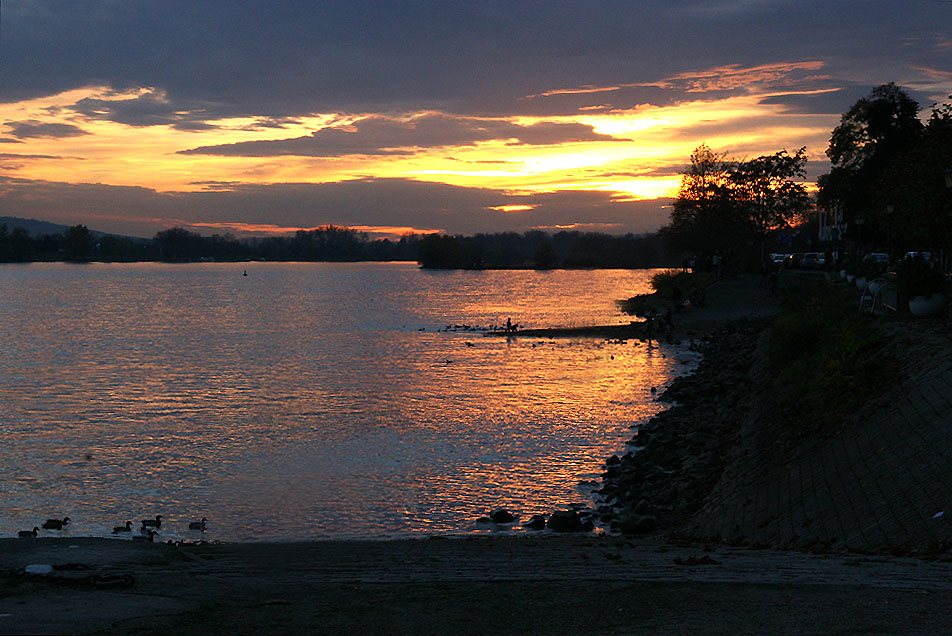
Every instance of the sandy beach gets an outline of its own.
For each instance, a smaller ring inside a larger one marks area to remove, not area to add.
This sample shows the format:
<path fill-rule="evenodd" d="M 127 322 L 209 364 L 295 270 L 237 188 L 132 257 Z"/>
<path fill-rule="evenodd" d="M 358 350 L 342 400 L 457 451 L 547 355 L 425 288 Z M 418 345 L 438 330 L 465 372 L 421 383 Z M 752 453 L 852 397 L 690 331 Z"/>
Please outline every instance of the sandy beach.
<path fill-rule="evenodd" d="M 946 633 L 952 604 L 952 564 L 903 558 L 826 555 L 672 543 L 661 537 L 638 539 L 591 536 L 487 537 L 365 542 L 328 542 L 173 546 L 104 539 L 11 539 L 0 541 L 0 633 L 132 634 L 141 632 L 434 634 L 535 633 L 584 634 L 725 634 L 748 633 L 823 634 L 869 633 L 896 634 Z M 28 575 L 22 571 L 29 563 L 80 564 L 90 569 L 59 570 L 50 575 Z"/>

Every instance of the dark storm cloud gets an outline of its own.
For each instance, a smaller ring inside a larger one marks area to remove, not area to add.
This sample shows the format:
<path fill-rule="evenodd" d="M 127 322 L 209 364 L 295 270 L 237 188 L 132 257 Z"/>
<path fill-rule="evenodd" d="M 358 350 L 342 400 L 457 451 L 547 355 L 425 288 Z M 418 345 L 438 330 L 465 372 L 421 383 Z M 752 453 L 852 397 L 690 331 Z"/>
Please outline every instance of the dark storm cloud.
<path fill-rule="evenodd" d="M 100 99 L 84 98 L 69 109 L 88 117 L 112 121 L 135 127 L 158 125 L 170 125 L 181 130 L 202 130 L 215 127 L 204 122 L 208 114 L 205 108 L 198 106 L 172 103 L 164 91 L 153 91 L 128 99 Z"/>
<path fill-rule="evenodd" d="M 521 231 L 539 227 L 573 226 L 580 222 L 597 225 L 615 233 L 654 231 L 668 219 L 664 201 L 627 201 L 610 192 L 572 191 L 519 195 L 486 188 L 471 188 L 402 179 L 357 179 L 327 184 L 276 184 L 270 185 L 214 183 L 208 191 L 162 193 L 146 188 L 37 181 L 0 177 L 0 209 L 15 210 L 17 215 L 67 224 L 83 223 L 92 229 L 146 237 L 169 227 L 208 224 L 271 224 L 283 227 L 316 227 L 321 225 L 407 227 L 470 234 L 478 232 Z M 532 206 L 529 211 L 507 212 L 496 208 L 513 205 Z"/>
<path fill-rule="evenodd" d="M 7 122 L 3 124 L 9 128 L 8 133 L 20 139 L 33 138 L 61 138 L 79 136 L 89 134 L 77 126 L 71 124 L 53 123 L 45 123 L 33 120 L 27 120 L 25 121 Z"/>
<path fill-rule="evenodd" d="M 530 125 L 521 125 L 503 121 L 457 118 L 440 115 L 428 115 L 405 120 L 376 116 L 364 118 L 346 127 L 326 127 L 308 136 L 282 140 L 255 141 L 204 147 L 181 151 L 180 154 L 203 154 L 237 156 L 267 156 L 290 155 L 317 157 L 334 157 L 348 155 L 382 155 L 411 154 L 411 149 L 451 146 L 470 146 L 479 142 L 502 140 L 511 145 L 544 145 L 588 141 L 615 141 L 611 136 L 595 133 L 592 126 L 574 123 L 552 123 L 542 122 Z"/>
<path fill-rule="evenodd" d="M 793 60 L 824 60 L 833 75 L 868 76 L 870 86 L 891 80 L 903 83 L 913 66 L 935 67 L 940 36 L 952 20 L 952 4 L 935 2 L 820 1 L 644 2 L 512 2 L 462 0 L 403 2 L 361 1 L 305 3 L 280 0 L 271 2 L 170 0 L 5 0 L 1 42 L 4 71 L 0 100 L 11 101 L 93 84 L 122 89 L 155 87 L 167 94 L 168 108 L 143 103 L 144 111 L 117 114 L 136 125 L 167 120 L 184 111 L 188 125 L 231 115 L 290 117 L 316 112 L 409 112 L 431 110 L 470 115 L 553 114 L 606 106 L 596 95 L 565 94 L 544 99 L 523 99 L 556 88 L 654 83 L 682 72 L 731 64 L 750 65 Z M 644 101 L 676 98 L 678 92 L 646 88 L 607 100 L 612 108 L 628 108 Z"/>

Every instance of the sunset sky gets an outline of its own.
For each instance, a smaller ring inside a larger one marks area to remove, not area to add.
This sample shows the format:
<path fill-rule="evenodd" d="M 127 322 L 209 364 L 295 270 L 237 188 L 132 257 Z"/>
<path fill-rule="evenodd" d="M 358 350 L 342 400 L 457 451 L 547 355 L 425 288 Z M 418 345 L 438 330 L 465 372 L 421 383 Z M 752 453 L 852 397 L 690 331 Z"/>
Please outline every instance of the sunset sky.
<path fill-rule="evenodd" d="M 0 11 L 0 216 L 19 216 L 144 237 L 174 226 L 210 233 L 283 232 L 329 224 L 359 228 L 377 236 L 412 231 L 474 232 L 564 228 L 615 233 L 653 231 L 666 221 L 668 201 L 692 150 L 701 142 L 740 159 L 806 146 L 811 180 L 828 169 L 824 150 L 842 112 L 874 86 L 892 81 L 904 87 L 925 110 L 952 94 L 952 0 L 862 1 L 717 0 L 604 2 L 358 1 L 3 0 Z"/>

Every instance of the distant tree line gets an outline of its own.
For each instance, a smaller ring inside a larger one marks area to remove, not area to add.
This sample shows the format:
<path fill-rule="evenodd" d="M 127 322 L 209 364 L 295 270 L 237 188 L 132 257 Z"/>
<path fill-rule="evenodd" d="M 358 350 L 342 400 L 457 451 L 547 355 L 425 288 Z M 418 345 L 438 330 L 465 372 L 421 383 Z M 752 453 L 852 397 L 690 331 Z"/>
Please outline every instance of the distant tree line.
<path fill-rule="evenodd" d="M 329 226 L 299 231 L 292 236 L 238 239 L 230 235 L 203 236 L 183 228 L 173 228 L 158 232 L 151 240 L 91 232 L 85 225 L 72 226 L 59 234 L 49 234 L 33 237 L 22 227 L 10 229 L 4 224 L 0 224 L 0 262 L 59 261 L 85 262 L 90 261 L 124 262 L 139 261 L 158 261 L 179 262 L 269 260 L 284 261 L 373 261 L 416 260 L 421 236 L 412 234 L 395 241 L 388 239 L 369 239 L 366 234 L 352 229 Z"/>
<path fill-rule="evenodd" d="M 600 233 L 589 233 L 574 231 L 562 231 L 550 234 L 537 229 L 520 234 L 514 232 L 473 235 L 469 237 L 440 234 L 429 234 L 420 239 L 418 261 L 423 268 L 446 269 L 534 268 L 539 269 L 568 268 L 611 268 L 634 269 L 666 266 L 671 264 L 658 234 L 617 236 Z"/>
<path fill-rule="evenodd" d="M 83 225 L 71 226 L 62 233 L 32 237 L 24 228 L 9 229 L 0 223 L 0 262 L 61 261 L 85 262 L 90 261 L 122 262 L 141 261 L 189 262 L 208 261 L 230 262 L 253 260 L 282 261 L 416 261 L 424 268 L 640 268 L 664 266 L 668 264 L 658 235 L 633 236 L 613 236 L 605 234 L 562 231 L 551 235 L 539 230 L 517 233 L 479 234 L 469 237 L 440 234 L 408 234 L 398 240 L 369 238 L 365 233 L 347 228 L 328 226 L 299 231 L 289 236 L 238 239 L 230 235 L 203 236 L 183 228 L 172 228 L 158 232 L 152 239 L 144 239 L 95 233 Z"/>

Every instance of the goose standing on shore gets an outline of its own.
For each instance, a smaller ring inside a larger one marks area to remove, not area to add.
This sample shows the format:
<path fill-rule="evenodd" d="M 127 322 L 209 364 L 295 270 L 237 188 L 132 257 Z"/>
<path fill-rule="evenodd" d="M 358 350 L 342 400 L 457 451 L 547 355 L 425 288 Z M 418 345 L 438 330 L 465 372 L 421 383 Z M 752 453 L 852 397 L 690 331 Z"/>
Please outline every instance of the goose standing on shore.
<path fill-rule="evenodd" d="M 49 519 L 44 522 L 41 526 L 45 529 L 62 530 L 64 526 L 68 525 L 69 521 L 70 521 L 69 517 L 65 517 L 61 520 L 57 519 Z"/>

